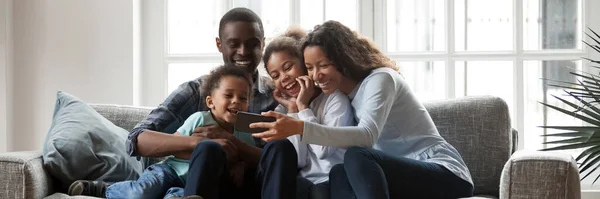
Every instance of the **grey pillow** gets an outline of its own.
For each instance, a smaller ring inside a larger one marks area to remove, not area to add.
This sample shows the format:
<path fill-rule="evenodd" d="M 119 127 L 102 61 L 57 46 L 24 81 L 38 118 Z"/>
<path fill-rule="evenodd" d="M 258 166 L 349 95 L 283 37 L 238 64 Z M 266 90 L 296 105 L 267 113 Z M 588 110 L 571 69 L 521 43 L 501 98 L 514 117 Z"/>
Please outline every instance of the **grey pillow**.
<path fill-rule="evenodd" d="M 118 127 L 103 117 L 87 104 L 75 97 L 64 92 L 58 91 L 52 124 L 45 140 L 43 150 L 43 160 L 45 169 L 63 184 L 67 186 L 76 180 L 100 180 L 108 182 L 113 182 L 137 179 L 142 170 L 141 163 L 127 154 L 125 144 L 129 132 L 122 128 Z"/>

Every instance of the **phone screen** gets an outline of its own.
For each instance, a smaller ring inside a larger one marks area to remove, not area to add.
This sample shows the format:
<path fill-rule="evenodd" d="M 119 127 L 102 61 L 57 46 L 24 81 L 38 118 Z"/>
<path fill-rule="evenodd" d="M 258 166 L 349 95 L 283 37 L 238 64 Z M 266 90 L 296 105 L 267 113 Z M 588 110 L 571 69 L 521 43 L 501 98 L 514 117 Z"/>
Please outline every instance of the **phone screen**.
<path fill-rule="evenodd" d="M 234 125 L 235 129 L 240 132 L 255 133 L 260 133 L 265 131 L 268 129 L 260 128 L 251 128 L 248 126 L 252 123 L 261 122 L 274 122 L 275 118 L 274 117 L 270 117 L 264 116 L 258 114 L 240 111 L 238 111 L 236 115 L 236 121 Z"/>

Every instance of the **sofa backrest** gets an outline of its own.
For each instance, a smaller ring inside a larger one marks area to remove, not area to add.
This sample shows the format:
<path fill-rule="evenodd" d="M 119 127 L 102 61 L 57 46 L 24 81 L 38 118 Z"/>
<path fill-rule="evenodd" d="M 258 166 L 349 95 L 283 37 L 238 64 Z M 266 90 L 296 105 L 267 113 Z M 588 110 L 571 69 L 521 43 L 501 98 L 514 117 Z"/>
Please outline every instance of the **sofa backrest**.
<path fill-rule="evenodd" d="M 498 195 L 501 172 L 504 165 L 508 160 L 513 150 L 510 118 L 507 104 L 500 98 L 489 96 L 479 96 L 429 102 L 424 103 L 441 135 L 460 152 L 471 173 L 475 186 L 475 194 Z M 90 104 L 94 109 L 116 125 L 129 131 L 149 114 L 152 108 L 147 108 L 113 105 Z"/>
<path fill-rule="evenodd" d="M 498 196 L 499 192 L 499 186 L 501 173 L 504 165 L 508 160 L 513 150 L 512 131 L 509 112 L 507 104 L 501 99 L 497 97 L 487 96 L 477 96 L 456 99 L 428 102 L 424 103 L 442 137 L 455 147 L 460 153 L 468 167 L 475 185 L 475 194 L 478 195 L 484 194 Z"/>
<path fill-rule="evenodd" d="M 142 107 L 125 106 L 119 105 L 94 104 L 93 104 L 89 105 L 100 114 L 110 121 L 114 124 L 130 132 L 137 124 L 148 116 L 152 108 Z"/>

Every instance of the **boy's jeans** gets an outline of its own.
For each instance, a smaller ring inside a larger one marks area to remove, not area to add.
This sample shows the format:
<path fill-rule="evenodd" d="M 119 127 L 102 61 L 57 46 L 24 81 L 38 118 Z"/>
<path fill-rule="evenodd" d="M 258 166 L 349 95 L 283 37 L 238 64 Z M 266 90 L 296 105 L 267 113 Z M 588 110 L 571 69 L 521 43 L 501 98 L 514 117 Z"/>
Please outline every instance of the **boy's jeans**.
<path fill-rule="evenodd" d="M 182 188 L 177 188 L 184 186 L 182 181 L 173 169 L 172 169 L 165 163 L 160 163 L 151 165 L 145 169 L 138 179 L 134 181 L 123 181 L 110 185 L 106 190 L 106 198 L 130 198 L 132 199 L 137 198 L 160 198 L 174 196 L 172 195 L 182 196 L 183 192 Z"/>

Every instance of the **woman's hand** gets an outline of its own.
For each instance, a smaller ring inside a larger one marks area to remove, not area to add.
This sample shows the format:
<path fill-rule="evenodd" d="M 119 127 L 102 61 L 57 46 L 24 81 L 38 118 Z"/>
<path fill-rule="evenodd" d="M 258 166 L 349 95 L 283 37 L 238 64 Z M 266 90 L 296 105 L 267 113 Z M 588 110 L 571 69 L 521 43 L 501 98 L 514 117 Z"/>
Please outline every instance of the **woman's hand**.
<path fill-rule="evenodd" d="M 300 111 L 306 109 L 309 107 L 310 99 L 314 96 L 315 92 L 314 83 L 312 79 L 311 79 L 307 76 L 301 76 L 297 78 L 296 79 L 301 88 L 297 98 L 296 103 L 299 112 Z"/>
<path fill-rule="evenodd" d="M 267 112 L 263 112 L 262 115 L 276 118 L 276 122 L 262 122 L 254 123 L 250 124 L 249 128 L 264 128 L 269 130 L 260 133 L 252 134 L 253 137 L 260 138 L 267 142 L 275 140 L 280 140 L 296 134 L 302 134 L 304 126 L 304 121 L 295 119 L 291 117 L 271 111 Z"/>
<path fill-rule="evenodd" d="M 274 99 L 280 104 L 281 104 L 287 108 L 289 114 L 290 113 L 296 113 L 298 112 L 298 108 L 296 102 L 297 101 L 296 98 L 291 97 L 287 97 L 283 95 L 279 89 L 275 89 L 273 93 Z"/>

